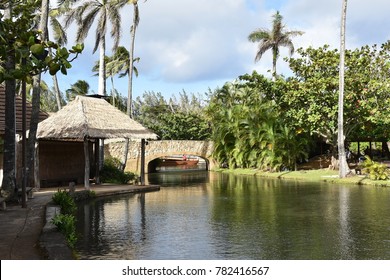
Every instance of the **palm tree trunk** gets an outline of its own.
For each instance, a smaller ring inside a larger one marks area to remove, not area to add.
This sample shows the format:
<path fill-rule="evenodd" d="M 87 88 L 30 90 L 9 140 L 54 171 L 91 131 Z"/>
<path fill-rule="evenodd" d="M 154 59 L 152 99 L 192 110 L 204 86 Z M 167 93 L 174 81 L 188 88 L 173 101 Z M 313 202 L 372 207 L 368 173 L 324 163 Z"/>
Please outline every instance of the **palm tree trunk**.
<path fill-rule="evenodd" d="M 58 81 L 56 73 L 52 78 L 53 78 L 53 83 L 56 99 L 58 110 L 58 111 L 62 109 L 61 100 L 61 98 L 59 86 Z"/>
<path fill-rule="evenodd" d="M 127 115 L 131 118 L 133 117 L 132 102 L 132 90 L 133 70 L 134 58 L 135 38 L 136 30 L 138 23 L 138 6 L 137 2 L 133 2 L 133 24 L 130 31 L 131 36 L 131 40 L 129 54 L 129 60 L 128 83 L 128 88 L 127 111 Z M 122 161 L 122 170 L 124 170 L 126 166 L 129 146 L 129 139 L 125 139 L 125 146 Z"/>
<path fill-rule="evenodd" d="M 87 137 L 85 137 L 84 140 L 83 144 L 84 150 L 85 168 L 84 175 L 84 185 L 85 189 L 89 190 L 90 188 L 89 178 L 90 176 L 90 166 L 89 147 L 89 142 Z"/>
<path fill-rule="evenodd" d="M 275 81 L 276 79 L 276 71 L 277 55 L 277 51 L 275 50 L 273 50 L 273 62 L 272 77 L 272 81 Z"/>
<path fill-rule="evenodd" d="M 2 192 L 1 196 L 10 199 L 14 197 L 16 184 L 16 136 L 15 109 L 15 100 L 16 84 L 15 80 L 5 80 L 5 120 L 4 143 L 3 170 Z M 7 58 L 4 67 L 7 72 L 9 72 L 15 69 L 15 50 L 12 44 L 10 45 Z M 9 20 L 12 16 L 12 9 L 13 1 L 9 1 L 8 5 L 4 12 L 4 18 Z"/>
<path fill-rule="evenodd" d="M 344 101 L 343 103 L 344 97 L 344 83 L 345 61 L 345 38 L 346 20 L 347 4 L 347 0 L 343 0 L 342 12 L 341 21 L 341 27 L 340 42 L 341 42 L 340 49 L 340 59 L 339 82 L 339 91 L 338 114 L 338 142 L 339 164 L 339 178 L 345 178 L 349 170 L 348 165 L 346 160 L 346 156 L 344 142 L 343 111 Z"/>
<path fill-rule="evenodd" d="M 102 96 L 106 96 L 106 74 L 105 53 L 105 46 L 106 48 L 105 39 L 105 35 L 103 35 L 100 42 L 100 46 L 99 67 L 99 81 L 98 94 Z M 103 167 L 104 161 L 104 140 L 100 138 L 99 143 L 99 169 L 100 171 Z M 99 178 L 97 178 L 97 181 L 99 181 Z M 101 182 L 96 182 L 99 183 Z"/>
<path fill-rule="evenodd" d="M 99 65 L 99 76 L 98 93 L 99 95 L 106 96 L 106 74 L 105 55 L 105 47 L 106 49 L 105 42 L 105 37 L 103 34 L 103 37 L 100 42 L 100 46 Z"/>
<path fill-rule="evenodd" d="M 27 152 L 27 164 L 26 175 L 28 179 L 29 177 L 28 183 L 35 181 L 33 177 L 34 172 L 30 172 L 34 167 L 36 140 L 37 127 L 39 122 L 40 102 L 40 95 L 41 87 L 40 89 L 41 77 L 41 73 L 33 77 L 33 85 L 32 108 L 31 116 Z M 40 30 L 47 30 L 48 23 L 49 7 L 49 0 L 43 0 L 41 4 L 41 13 L 40 24 L 39 26 Z M 41 41 L 45 41 L 47 39 L 44 31 L 41 35 Z"/>
<path fill-rule="evenodd" d="M 130 33 L 131 37 L 131 40 L 129 54 L 129 62 L 128 83 L 128 92 L 127 109 L 127 113 L 131 118 L 133 117 L 132 106 L 132 83 L 134 68 L 133 70 L 134 60 L 135 36 L 137 27 L 138 17 L 138 5 L 136 1 L 133 5 L 134 9 L 133 22 Z"/>
<path fill-rule="evenodd" d="M 6 80 L 5 85 L 5 121 L 4 144 L 3 169 L 3 173 L 2 190 L 6 191 L 1 196 L 8 198 L 13 198 L 15 193 L 14 191 L 16 186 L 16 135 L 15 112 L 15 100 L 16 84 L 15 80 Z M 5 68 L 7 72 L 15 68 L 15 50 L 11 46 L 8 54 L 6 63 Z"/>
<path fill-rule="evenodd" d="M 112 92 L 113 102 L 113 106 L 116 107 L 116 104 L 115 97 L 116 99 L 115 95 L 116 91 L 115 88 L 113 75 L 112 74 L 110 78 L 111 82 Z"/>

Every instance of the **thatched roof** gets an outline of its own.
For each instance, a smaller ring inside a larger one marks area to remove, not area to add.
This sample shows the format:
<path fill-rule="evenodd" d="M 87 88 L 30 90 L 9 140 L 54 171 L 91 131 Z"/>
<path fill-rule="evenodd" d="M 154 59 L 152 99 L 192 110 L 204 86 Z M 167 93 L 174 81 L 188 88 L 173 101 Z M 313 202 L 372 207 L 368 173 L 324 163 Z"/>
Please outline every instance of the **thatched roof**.
<path fill-rule="evenodd" d="M 60 110 L 38 125 L 37 137 L 41 139 L 66 139 L 83 140 L 85 136 L 92 138 L 128 138 L 132 140 L 141 139 L 156 139 L 157 135 L 141 125 L 103 99 L 81 96 L 77 96 L 74 100 Z"/>

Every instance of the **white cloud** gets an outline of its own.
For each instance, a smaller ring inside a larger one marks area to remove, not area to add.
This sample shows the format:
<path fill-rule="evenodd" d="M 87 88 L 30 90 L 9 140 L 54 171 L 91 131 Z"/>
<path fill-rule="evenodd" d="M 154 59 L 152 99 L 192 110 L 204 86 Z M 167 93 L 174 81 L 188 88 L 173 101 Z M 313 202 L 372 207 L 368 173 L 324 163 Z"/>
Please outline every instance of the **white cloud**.
<path fill-rule="evenodd" d="M 234 79 L 239 75 L 255 70 L 268 76 L 272 65 L 271 53 L 266 53 L 259 63 L 254 63 L 257 46 L 247 40 L 248 34 L 259 27 L 271 28 L 273 14 L 278 9 L 283 16 L 287 29 L 305 31 L 304 35 L 292 39 L 296 48 L 312 46 L 317 47 L 328 44 L 335 48 L 339 47 L 339 26 L 341 14 L 341 0 L 278 0 L 259 0 L 150 0 L 146 2 L 139 1 L 140 17 L 141 19 L 136 37 L 136 48 L 135 55 L 142 59 L 137 66 L 141 76 L 134 80 L 134 87 L 139 92 L 151 90 L 159 91 L 159 87 L 166 90 L 182 88 L 190 91 L 204 85 L 204 92 L 209 86 Z M 389 10 L 387 0 L 372 0 L 368 3 L 363 0 L 348 1 L 347 30 L 347 48 L 353 48 L 368 44 L 381 44 L 390 38 L 390 24 L 387 18 Z M 98 60 L 98 53 L 93 56 L 88 49 L 82 54 L 88 58 L 81 58 L 82 63 L 74 63 L 74 72 L 69 74 L 75 81 L 85 75 L 84 79 L 89 80 L 91 76 L 90 70 L 93 66 L 86 64 Z M 120 44 L 129 47 L 129 30 L 132 20 L 132 6 L 128 5 L 122 12 L 123 37 Z M 282 58 L 287 56 L 287 51 L 282 49 L 278 65 L 278 73 L 288 73 L 288 67 Z M 121 79 L 116 82 L 118 86 L 123 88 L 122 92 L 126 92 L 127 80 Z M 94 33 L 92 30 L 85 44 L 92 45 L 94 40 Z"/>

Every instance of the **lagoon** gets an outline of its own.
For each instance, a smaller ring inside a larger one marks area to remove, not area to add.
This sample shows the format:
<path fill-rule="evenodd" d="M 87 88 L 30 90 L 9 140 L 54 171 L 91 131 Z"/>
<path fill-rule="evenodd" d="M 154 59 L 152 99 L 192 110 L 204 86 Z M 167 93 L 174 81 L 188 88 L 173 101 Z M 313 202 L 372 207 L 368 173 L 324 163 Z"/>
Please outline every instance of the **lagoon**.
<path fill-rule="evenodd" d="M 253 176 L 236 175 L 202 171 L 170 172 L 149 174 L 148 183 L 161 185 L 161 191 L 142 194 L 132 194 L 95 199 L 78 204 L 77 229 L 80 238 L 75 248 L 80 259 L 190 260 L 195 259 L 215 259 L 254 260 L 259 259 L 282 260 L 293 260 L 382 259 L 390 259 L 390 188 L 353 185 L 338 185 L 321 182 L 307 182 L 260 178 Z"/>

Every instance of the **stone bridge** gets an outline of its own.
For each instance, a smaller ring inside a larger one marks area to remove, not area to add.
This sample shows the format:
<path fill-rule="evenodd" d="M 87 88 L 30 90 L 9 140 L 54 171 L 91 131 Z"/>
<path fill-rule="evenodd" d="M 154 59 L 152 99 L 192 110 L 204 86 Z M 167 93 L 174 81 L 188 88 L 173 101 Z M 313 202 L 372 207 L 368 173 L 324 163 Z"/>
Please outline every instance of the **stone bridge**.
<path fill-rule="evenodd" d="M 206 163 L 206 169 L 210 170 L 215 166 L 216 162 L 211 157 L 213 149 L 213 142 L 211 141 L 174 140 L 169 140 L 155 141 L 146 141 L 145 152 L 145 172 L 150 173 L 155 171 L 155 160 L 162 157 L 176 155 L 198 156 L 204 159 Z M 127 163 L 125 170 L 140 174 L 141 168 L 141 142 L 130 141 Z M 110 156 L 121 159 L 124 152 L 124 141 L 120 142 L 106 142 L 105 149 L 105 157 Z"/>

